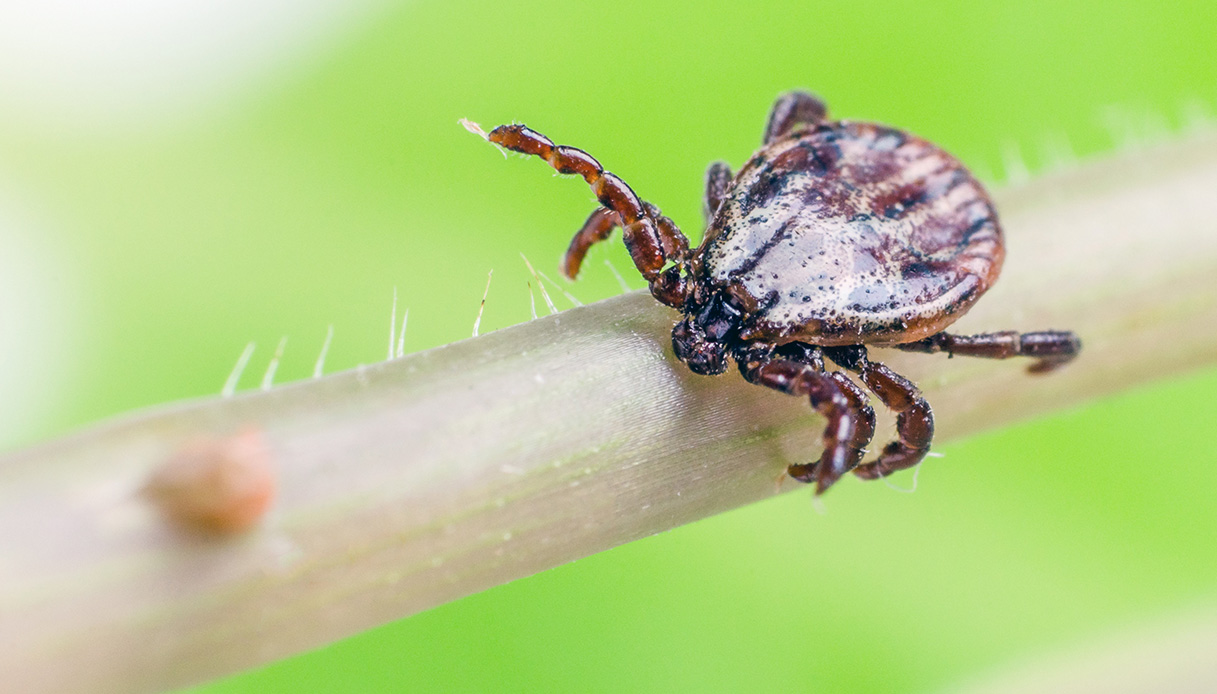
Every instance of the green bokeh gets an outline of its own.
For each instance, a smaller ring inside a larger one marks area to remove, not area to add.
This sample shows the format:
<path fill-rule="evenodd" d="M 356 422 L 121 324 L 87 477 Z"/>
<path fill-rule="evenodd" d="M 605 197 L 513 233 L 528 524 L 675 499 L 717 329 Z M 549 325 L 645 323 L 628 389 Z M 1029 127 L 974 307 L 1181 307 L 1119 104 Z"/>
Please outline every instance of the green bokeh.
<path fill-rule="evenodd" d="M 1029 2 L 701 3 L 619 2 L 606 5 L 554 2 L 417 2 L 403 4 L 240 102 L 167 131 L 67 139 L 15 123 L 0 133 L 0 161 L 56 220 L 54 242 L 87 289 L 72 308 L 83 320 L 71 391 L 40 436 L 138 406 L 216 392 L 247 340 L 261 346 L 244 385 L 251 386 L 281 335 L 291 336 L 279 380 L 308 376 L 328 324 L 335 325 L 331 370 L 384 358 L 392 288 L 410 310 L 410 351 L 468 337 L 488 270 L 495 271 L 482 330 L 518 323 L 530 315 L 522 252 L 547 273 L 595 200 L 579 182 L 553 179 L 541 163 L 504 159 L 456 126 L 460 116 L 491 124 L 523 119 L 556 139 L 586 148 L 695 235 L 700 225 L 700 180 L 709 160 L 741 163 L 757 145 L 766 110 L 777 92 L 804 85 L 823 94 L 837 115 L 896 123 L 941 143 L 983 172 L 1002 178 L 1006 153 L 1019 150 L 1033 170 L 1044 164 L 1044 141 L 1064 135 L 1082 155 L 1113 149 L 1110 120 L 1125 113 L 1148 134 L 1156 123 L 1179 129 L 1185 104 L 1217 102 L 1217 2 Z M 916 495 L 848 482 L 834 489 L 821 516 L 801 493 L 749 507 L 486 592 L 276 665 L 208 686 L 207 692 L 327 691 L 927 691 L 1121 627 L 1217 600 L 1217 447 L 1209 437 L 1217 372 L 1210 371 L 951 446 L 922 473 Z M 619 244 L 595 251 L 574 293 L 585 303 L 620 291 L 603 261 L 630 266 Z"/>

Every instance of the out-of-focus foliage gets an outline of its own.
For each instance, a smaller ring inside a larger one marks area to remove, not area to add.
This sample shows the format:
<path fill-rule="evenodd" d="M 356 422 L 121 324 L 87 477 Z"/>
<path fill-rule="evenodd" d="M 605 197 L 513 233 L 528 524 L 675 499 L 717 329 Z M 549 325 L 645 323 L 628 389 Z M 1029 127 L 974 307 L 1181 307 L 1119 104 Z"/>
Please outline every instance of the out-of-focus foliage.
<path fill-rule="evenodd" d="M 281 336 L 290 336 L 277 380 L 307 377 L 331 323 L 330 371 L 385 358 L 393 290 L 411 313 L 405 347 L 410 352 L 469 336 L 488 270 L 495 270 L 482 331 L 528 319 L 530 278 L 519 254 L 552 277 L 568 237 L 595 203 L 583 184 L 552 178 L 540 161 L 505 160 L 455 123 L 524 121 L 561 141 L 586 148 L 697 237 L 703 169 L 714 158 L 740 164 L 758 144 L 767 108 L 778 91 L 806 86 L 823 94 L 837 116 L 895 123 L 938 141 L 994 180 L 1054 165 L 1066 140 L 1075 154 L 1091 155 L 1190 127 L 1217 103 L 1217 62 L 1211 55 L 1217 8 L 1212 2 L 1009 2 L 715 3 L 417 2 L 332 13 L 318 0 L 301 20 L 292 3 L 235 3 L 206 22 L 157 15 L 105 37 L 64 20 L 7 16 L 8 53 L 0 46 L 0 85 L 12 86 L 0 112 L 0 323 L 3 443 L 9 446 L 139 406 L 217 392 L 247 341 L 258 345 L 242 387 L 254 387 Z M 822 516 L 800 494 L 748 508 L 472 597 L 293 660 L 209 686 L 208 691 L 925 691 L 1042 652 L 1217 598 L 1216 447 L 1207 434 L 1217 373 L 1210 371 L 943 449 L 924 469 L 916 495 L 848 481 L 832 491 Z M 630 265 L 618 244 L 594 251 L 573 293 L 586 302 L 621 291 L 605 260 L 625 272 Z M 129 80 L 133 67 L 104 59 L 130 47 L 149 80 Z"/>

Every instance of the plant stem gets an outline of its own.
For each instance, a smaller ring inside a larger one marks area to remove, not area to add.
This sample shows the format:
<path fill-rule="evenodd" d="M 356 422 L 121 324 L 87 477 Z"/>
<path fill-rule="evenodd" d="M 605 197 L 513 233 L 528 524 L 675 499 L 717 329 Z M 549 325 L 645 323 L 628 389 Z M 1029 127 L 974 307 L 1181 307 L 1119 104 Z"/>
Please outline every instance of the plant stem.
<path fill-rule="evenodd" d="M 0 459 L 0 670 L 13 690 L 151 691 L 203 681 L 287 656 L 493 586 L 778 493 L 784 466 L 817 457 L 822 424 L 802 402 L 746 384 L 734 373 L 714 378 L 694 376 L 672 358 L 668 337 L 675 316 L 643 293 L 634 293 L 404 358 L 271 390 L 170 406 L 110 421 L 84 432 Z M 920 383 L 938 415 L 938 442 L 1017 421 L 1215 361 L 1217 345 L 1217 137 L 1202 136 L 1079 166 L 998 194 L 1010 248 L 1004 278 L 954 330 L 1074 328 L 1086 343 L 1081 359 L 1055 374 L 1031 378 L 1019 364 L 880 352 L 875 355 Z M 275 498 L 264 518 L 261 504 L 273 486 Z M 809 490 L 788 480 L 781 491 Z"/>

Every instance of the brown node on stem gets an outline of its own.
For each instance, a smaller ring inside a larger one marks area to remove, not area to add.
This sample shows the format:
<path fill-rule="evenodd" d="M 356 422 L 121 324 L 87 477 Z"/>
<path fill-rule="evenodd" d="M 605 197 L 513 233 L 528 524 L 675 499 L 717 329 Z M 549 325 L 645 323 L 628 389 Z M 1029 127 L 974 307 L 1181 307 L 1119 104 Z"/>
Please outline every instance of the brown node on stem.
<path fill-rule="evenodd" d="M 261 430 L 251 427 L 233 435 L 222 437 L 199 436 L 185 442 L 149 475 L 142 492 L 172 521 L 186 528 L 206 533 L 225 534 L 241 532 L 254 526 L 266 513 L 274 497 L 276 478 L 270 451 L 264 440 Z"/>

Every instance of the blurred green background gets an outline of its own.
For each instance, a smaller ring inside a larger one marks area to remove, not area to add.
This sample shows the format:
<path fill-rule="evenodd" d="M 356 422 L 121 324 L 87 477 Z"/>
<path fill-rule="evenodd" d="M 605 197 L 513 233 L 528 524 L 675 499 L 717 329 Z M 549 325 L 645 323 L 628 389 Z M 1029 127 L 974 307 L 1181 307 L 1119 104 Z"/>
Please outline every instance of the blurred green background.
<path fill-rule="evenodd" d="M 591 152 L 697 237 L 703 169 L 714 158 L 740 165 L 758 144 L 767 109 L 778 91 L 807 86 L 824 95 L 836 115 L 898 124 L 945 145 L 992 181 L 1044 168 L 1063 139 L 1081 156 L 1195 127 L 1217 103 L 1217 4 L 1211 2 L 1024 2 L 688 3 L 618 1 L 608 5 L 561 2 L 186 2 L 172 9 L 114 0 L 71 14 L 30 5 L 0 11 L 0 447 L 10 448 L 137 407 L 218 392 L 247 341 L 258 346 L 240 387 L 255 388 L 281 336 L 289 337 L 276 381 L 308 377 L 329 325 L 335 330 L 327 372 L 385 358 L 393 291 L 410 317 L 405 349 L 412 352 L 469 336 L 488 271 L 494 270 L 482 331 L 529 319 L 528 277 L 520 253 L 553 277 L 566 242 L 595 202 L 580 182 L 554 179 L 540 161 L 505 160 L 456 125 L 463 116 L 490 126 L 515 119 Z M 205 692 L 328 691 L 933 691 L 1124 629 L 1217 605 L 1217 444 L 1211 439 L 1215 369 L 943 448 L 912 495 L 846 481 L 833 491 L 821 516 L 801 493 L 749 507 L 495 589 L 272 666 L 206 686 Z M 586 303 L 621 291 L 604 260 L 625 271 L 630 264 L 619 243 L 594 251 L 573 294 Z"/>

